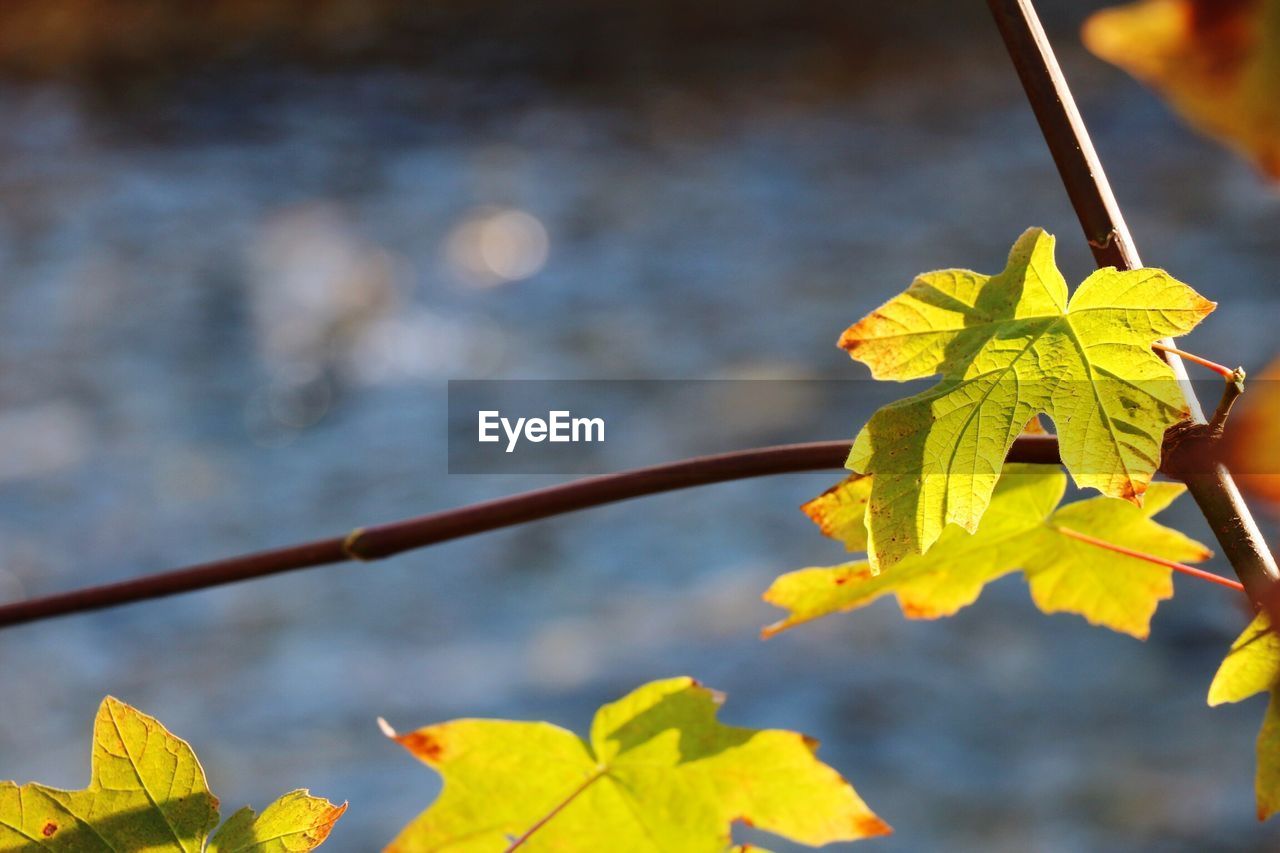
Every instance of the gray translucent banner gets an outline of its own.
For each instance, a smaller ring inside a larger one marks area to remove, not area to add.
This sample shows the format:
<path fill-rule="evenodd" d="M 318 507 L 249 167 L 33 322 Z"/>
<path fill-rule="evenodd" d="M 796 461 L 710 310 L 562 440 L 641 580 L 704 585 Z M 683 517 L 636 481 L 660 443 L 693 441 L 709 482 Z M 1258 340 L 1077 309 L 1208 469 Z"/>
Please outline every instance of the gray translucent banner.
<path fill-rule="evenodd" d="M 450 474 L 596 474 L 693 455 L 729 451 L 768 444 L 852 438 L 878 408 L 911 395 L 937 388 L 937 380 L 903 383 L 852 380 L 741 379 L 737 380 L 455 380 L 448 383 L 448 469 Z M 1073 387 L 1049 378 L 1056 400 L 1066 395 L 1076 398 L 1078 417 L 1087 419 L 1096 408 L 1088 402 L 1096 392 L 1110 398 L 1117 414 L 1111 434 L 1126 442 L 1126 413 L 1150 405 L 1149 399 L 1178 399 L 1173 382 L 1106 379 Z M 1254 447 L 1231 461 L 1239 473 L 1280 474 L 1280 450 Z M 1221 380 L 1196 380 L 1196 392 L 1210 413 L 1222 394 Z M 1003 382 L 991 392 L 1033 400 L 1043 389 L 1032 384 Z M 1238 406 L 1265 395 L 1280 398 L 1280 388 L 1264 388 L 1266 381 L 1254 381 Z M 928 407 L 908 420 L 908 430 L 930 428 Z M 1000 424 L 976 425 L 989 434 L 999 435 Z M 945 419 L 953 401 L 935 408 Z M 1056 426 L 1047 417 L 1044 424 L 1052 431 Z M 918 461 L 904 458 L 904 466 Z"/>

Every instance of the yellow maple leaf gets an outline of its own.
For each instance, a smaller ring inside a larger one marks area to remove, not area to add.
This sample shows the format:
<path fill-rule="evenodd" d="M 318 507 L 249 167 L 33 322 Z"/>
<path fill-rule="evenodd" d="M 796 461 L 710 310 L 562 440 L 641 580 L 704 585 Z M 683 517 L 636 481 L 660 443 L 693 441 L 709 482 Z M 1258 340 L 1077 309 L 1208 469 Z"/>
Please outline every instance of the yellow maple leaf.
<path fill-rule="evenodd" d="M 895 595 L 907 618 L 930 619 L 951 615 L 976 600 L 987 583 L 1021 568 L 1028 582 L 1034 602 L 1045 612 L 1072 612 L 1095 624 L 1145 639 L 1158 602 L 1172 596 L 1171 568 L 1086 544 L 1063 530 L 1085 535 L 1170 560 L 1200 561 L 1212 555 L 1205 546 L 1151 519 L 1186 490 L 1181 484 L 1153 482 L 1141 508 L 1124 501 L 1099 496 L 1057 507 L 1066 487 L 1066 476 L 1055 466 L 1011 464 L 1006 467 L 978 530 L 972 534 L 952 525 L 928 553 L 907 558 L 876 574 L 865 560 L 827 568 L 807 568 L 779 576 L 763 596 L 765 600 L 789 611 L 786 618 L 764 629 L 767 636 L 826 615 L 860 608 L 885 595 Z M 837 490 L 866 488 L 857 480 L 837 486 Z M 835 538 L 849 533 L 842 527 Z"/>
<path fill-rule="evenodd" d="M 891 829 L 867 807 L 846 780 L 815 757 L 816 743 L 796 732 L 727 727 L 715 718 L 722 697 L 688 677 L 649 683 L 597 711 L 588 739 L 549 723 L 470 719 L 456 720 L 399 735 L 384 724 L 385 732 L 444 777 L 444 790 L 433 805 L 405 828 L 387 850 L 397 853 L 444 850 L 483 853 L 512 849 L 585 853 L 600 851 L 670 851 L 674 853 L 727 853 L 744 849 L 731 846 L 729 826 L 734 819 L 811 846 L 887 834 Z"/>

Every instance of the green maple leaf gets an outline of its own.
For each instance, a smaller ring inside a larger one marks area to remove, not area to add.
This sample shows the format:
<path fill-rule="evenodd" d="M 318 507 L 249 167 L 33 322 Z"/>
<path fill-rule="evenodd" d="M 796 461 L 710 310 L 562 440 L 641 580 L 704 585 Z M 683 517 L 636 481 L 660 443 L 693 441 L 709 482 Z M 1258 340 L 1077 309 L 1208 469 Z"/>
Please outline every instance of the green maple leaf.
<path fill-rule="evenodd" d="M 1040 229 L 1030 229 L 1014 245 L 1005 271 L 993 277 L 958 269 L 920 275 L 907 290 L 847 330 L 839 343 L 856 359 L 868 365 L 877 379 L 908 380 L 941 374 L 942 380 L 930 390 L 880 408 L 856 438 L 846 465 L 856 472 L 876 475 L 869 498 L 870 558 L 875 569 L 928 550 L 951 522 L 973 533 L 986 509 L 1009 448 L 1027 420 L 1042 412 L 1052 419 L 1058 431 L 1062 459 L 1078 485 L 1139 503 L 1160 463 L 1162 438 L 1167 428 L 1188 417 L 1186 403 L 1169 366 L 1150 349 L 1156 339 L 1188 333 L 1215 305 L 1161 270 L 1099 270 L 1088 276 L 1068 302 L 1067 286 L 1053 259 L 1054 238 Z"/>
<path fill-rule="evenodd" d="M 890 831 L 837 772 L 815 758 L 816 743 L 795 732 L 727 727 L 716 721 L 719 696 L 688 677 L 653 682 L 598 710 L 588 740 L 549 723 L 467 719 L 440 724 L 399 735 L 383 724 L 385 732 L 444 777 L 444 790 L 434 804 L 401 832 L 388 851 L 502 851 L 517 844 L 528 851 L 664 851 L 724 853 L 731 849 L 730 825 L 735 819 L 811 846 L 884 834 Z"/>
<path fill-rule="evenodd" d="M 297 791 L 285 795 L 256 818 L 249 808 L 237 813 L 206 843 L 219 818 L 219 802 L 209 791 L 202 768 L 189 745 L 166 730 L 158 721 L 109 696 L 102 704 L 95 721 L 90 786 L 80 791 L 64 791 L 33 783 L 20 786 L 12 782 L 0 782 L 0 853 L 37 850 L 64 851 L 68 853 L 202 853 L 303 853 L 321 845 L 346 807 Z"/>
<path fill-rule="evenodd" d="M 785 619 L 765 629 L 766 636 L 829 614 L 860 608 L 885 595 L 894 594 L 907 618 L 936 618 L 950 615 L 975 601 L 987 583 L 1020 568 L 1027 579 L 1034 602 L 1043 612 L 1074 612 L 1094 624 L 1145 639 L 1157 604 L 1172 595 L 1172 569 L 1090 545 L 1061 532 L 1063 528 L 1170 560 L 1199 561 L 1212 555 L 1203 545 L 1150 519 L 1186 490 L 1181 484 L 1153 482 L 1143 507 L 1111 498 L 1096 497 L 1058 507 L 1066 487 L 1066 477 L 1057 466 L 1009 464 L 995 489 L 991 504 L 973 535 L 955 526 L 947 529 L 927 554 L 911 556 L 876 574 L 865 560 L 827 568 L 806 568 L 780 576 L 763 595 L 765 600 L 790 612 Z M 863 477 L 841 485 L 856 497 L 868 488 Z M 853 537 L 851 519 L 843 527 L 832 528 L 837 538 Z"/>
<path fill-rule="evenodd" d="M 1229 702 L 1238 702 L 1264 692 L 1269 693 L 1270 699 L 1257 740 L 1257 766 L 1255 782 L 1257 811 L 1260 820 L 1265 820 L 1280 810 L 1280 637 L 1272 629 L 1265 613 L 1260 613 L 1233 644 L 1211 683 L 1208 698 L 1209 705 L 1214 706 Z"/>

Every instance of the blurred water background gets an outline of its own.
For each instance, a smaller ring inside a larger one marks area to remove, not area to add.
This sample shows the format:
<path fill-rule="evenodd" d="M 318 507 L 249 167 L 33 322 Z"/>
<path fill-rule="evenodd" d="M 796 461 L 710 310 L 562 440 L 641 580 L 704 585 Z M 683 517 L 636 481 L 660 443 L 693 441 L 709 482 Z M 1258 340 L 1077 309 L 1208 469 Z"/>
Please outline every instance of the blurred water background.
<path fill-rule="evenodd" d="M 962 265 L 995 272 L 1019 231 L 1036 223 L 1060 234 L 1059 258 L 1075 281 L 1090 268 L 1078 228 L 982 3 L 550 3 L 196 3 L 12 0 L 0 12 L 0 599 L 15 599 L 315 537 L 557 481 L 556 477 L 446 475 L 445 381 L 460 378 L 864 378 L 832 344 L 842 328 L 931 268 Z M 352 805 L 326 849 L 375 850 L 437 794 L 436 777 L 378 734 L 377 715 L 404 729 L 461 715 L 548 719 L 584 731 L 593 708 L 648 679 L 687 672 L 730 695 L 722 717 L 737 725 L 804 729 L 898 833 L 866 850 L 1275 850 L 1280 831 L 1253 818 L 1253 743 L 1262 701 L 1210 711 L 1203 701 L 1211 673 L 1247 617 L 1226 592 L 1179 579 L 1146 644 L 1033 610 L 1022 580 L 1009 576 L 953 620 L 908 624 L 889 602 L 761 643 L 755 632 L 776 614 L 757 598 L 776 572 L 843 558 L 794 508 L 836 479 L 836 472 L 747 481 L 617 505 L 373 563 L 329 568 L 0 633 L 0 777 L 83 786 L 94 707 L 109 692 L 156 716 L 193 743 L 226 810 L 301 786 Z M 1184 130 L 1148 92 L 1081 52 L 1075 28 L 1095 2 L 1043 2 L 1044 12 L 1144 256 L 1223 304 L 1187 345 L 1219 360 L 1259 369 L 1277 349 L 1280 200 L 1229 154 Z M 801 413 L 840 409 L 812 439 L 852 436 L 848 405 L 800 393 L 709 421 L 656 418 L 644 441 L 610 449 L 610 469 L 748 445 Z M 1187 500 L 1166 518 L 1212 541 Z"/>

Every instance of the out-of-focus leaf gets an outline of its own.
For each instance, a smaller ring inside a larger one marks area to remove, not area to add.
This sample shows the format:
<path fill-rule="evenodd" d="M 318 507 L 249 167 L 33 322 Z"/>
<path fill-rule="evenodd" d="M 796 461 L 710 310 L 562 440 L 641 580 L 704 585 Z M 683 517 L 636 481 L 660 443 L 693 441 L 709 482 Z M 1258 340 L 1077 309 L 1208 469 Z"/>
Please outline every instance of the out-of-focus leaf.
<path fill-rule="evenodd" d="M 1243 700 L 1267 691 L 1270 699 L 1257 742 L 1257 766 L 1255 782 L 1257 812 L 1260 820 L 1265 820 L 1280 810 L 1280 639 L 1272 629 L 1265 613 L 1260 613 L 1233 644 L 1211 684 L 1208 699 L 1210 706 Z"/>
<path fill-rule="evenodd" d="M 219 802 L 209 791 L 202 768 L 189 745 L 166 730 L 158 721 L 109 696 L 102 704 L 95 720 L 90 783 L 86 789 L 68 792 L 33 783 L 20 786 L 12 782 L 0 782 L 0 853 L 39 850 L 62 851 L 69 853 L 200 853 L 219 818 Z M 345 809 L 298 790 L 269 807 L 255 823 L 251 810 L 238 813 L 216 835 L 209 852 L 298 853 L 319 847 Z"/>
<path fill-rule="evenodd" d="M 885 595 L 894 594 L 907 618 L 931 619 L 951 615 L 977 599 L 986 583 L 1021 568 L 1030 586 L 1033 601 L 1045 612 L 1072 612 L 1092 623 L 1145 639 L 1158 602 L 1173 595 L 1171 569 L 1093 546 L 1059 532 L 1063 528 L 1174 561 L 1200 561 L 1211 555 L 1203 545 L 1150 519 L 1184 491 L 1182 484 L 1153 483 L 1142 506 L 1101 496 L 1057 507 L 1066 487 L 1066 477 L 1056 466 L 1008 464 L 995 490 L 991 504 L 974 535 L 954 526 L 947 529 L 927 554 L 910 557 L 876 574 L 864 560 L 827 568 L 806 568 L 780 576 L 764 594 L 765 600 L 789 611 L 785 619 L 765 629 L 766 636 L 829 614 L 860 608 Z"/>
<path fill-rule="evenodd" d="M 846 465 L 856 472 L 874 475 L 868 500 L 869 560 L 874 571 L 928 550 L 951 523 L 973 532 L 978 528 L 1013 440 L 1033 416 L 1045 412 L 1057 427 L 1062 459 L 1078 485 L 1138 503 L 1159 465 L 1164 431 L 1187 416 L 1186 403 L 1169 366 L 1150 349 L 1156 339 L 1189 332 L 1215 305 L 1159 269 L 1120 271 L 1107 267 L 1088 276 L 1068 302 L 1066 282 L 1054 263 L 1054 238 L 1040 229 L 1030 229 L 1015 243 L 1004 271 L 992 277 L 960 269 L 923 274 L 903 293 L 846 330 L 839 343 L 852 357 L 868 365 L 877 379 L 910 380 L 941 374 L 942 380 L 931 389 L 880 408 L 856 437 Z"/>
<path fill-rule="evenodd" d="M 1087 22 L 1083 32 L 1085 44 L 1099 57 L 1116 65 L 1161 92 L 1192 125 L 1240 150 L 1271 178 L 1280 181 L 1280 0 L 1144 0 L 1095 13 Z"/>
<path fill-rule="evenodd" d="M 1248 392 L 1235 404 L 1225 433 L 1229 465 L 1238 482 L 1252 493 L 1280 508 L 1280 360 L 1271 364 L 1260 376 L 1249 381 Z"/>
<path fill-rule="evenodd" d="M 732 849 L 729 826 L 734 819 L 811 846 L 884 834 L 890 831 L 837 772 L 815 758 L 816 743 L 795 732 L 727 727 L 715 719 L 721 697 L 687 677 L 649 683 L 597 712 L 588 741 L 553 724 L 465 718 L 397 735 L 386 726 L 387 733 L 444 777 L 444 789 L 437 801 L 405 829 L 387 850 L 402 853 L 421 851 L 501 851 L 523 837 L 522 850 L 572 853 L 608 850 L 724 853 Z"/>

